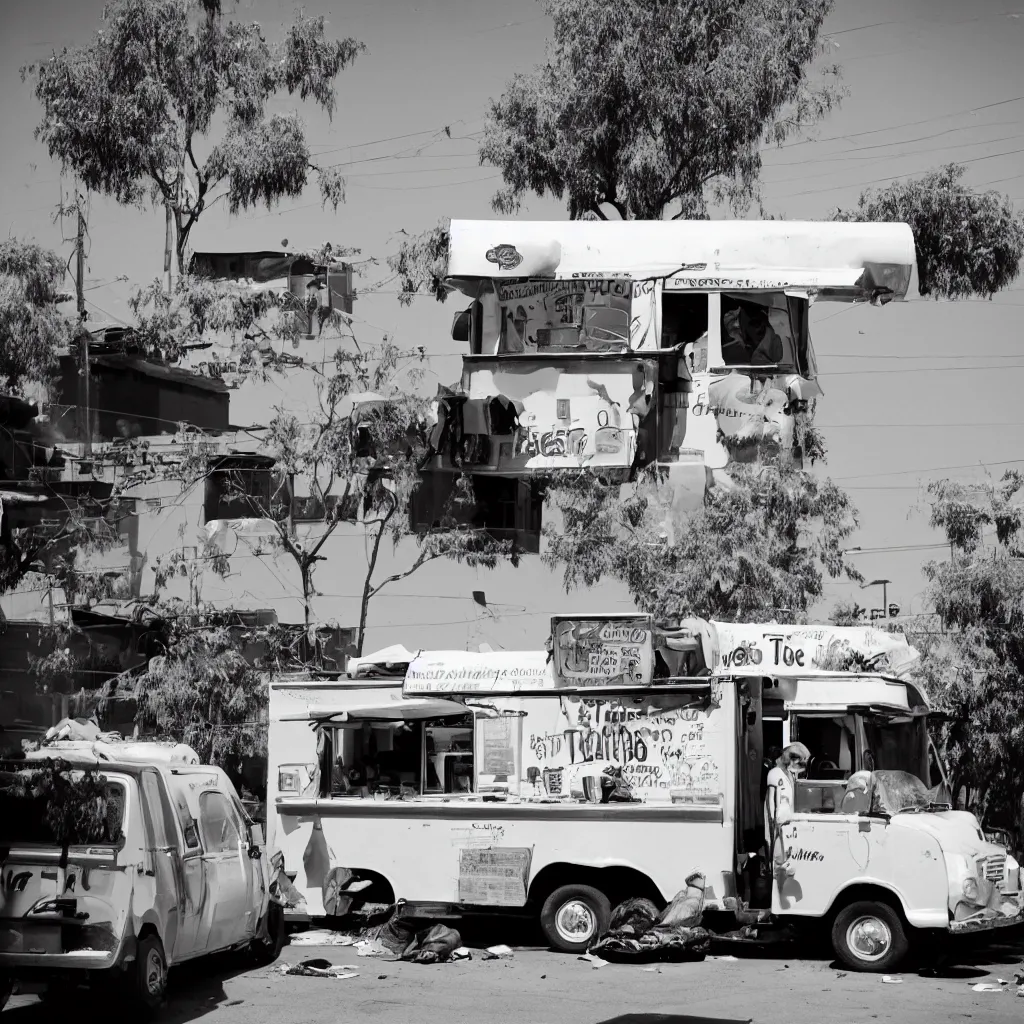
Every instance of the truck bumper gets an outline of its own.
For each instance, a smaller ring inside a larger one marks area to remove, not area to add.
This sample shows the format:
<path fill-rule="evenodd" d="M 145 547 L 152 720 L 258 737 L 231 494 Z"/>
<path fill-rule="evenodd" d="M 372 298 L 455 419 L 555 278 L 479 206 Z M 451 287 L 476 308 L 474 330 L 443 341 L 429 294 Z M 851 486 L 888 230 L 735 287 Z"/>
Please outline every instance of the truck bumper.
<path fill-rule="evenodd" d="M 1005 896 L 999 911 L 989 910 L 980 911 L 977 915 L 963 920 L 949 922 L 949 932 L 957 935 L 966 934 L 975 934 L 1002 928 L 1024 925 L 1024 897 L 1019 893 L 1012 896 Z"/>

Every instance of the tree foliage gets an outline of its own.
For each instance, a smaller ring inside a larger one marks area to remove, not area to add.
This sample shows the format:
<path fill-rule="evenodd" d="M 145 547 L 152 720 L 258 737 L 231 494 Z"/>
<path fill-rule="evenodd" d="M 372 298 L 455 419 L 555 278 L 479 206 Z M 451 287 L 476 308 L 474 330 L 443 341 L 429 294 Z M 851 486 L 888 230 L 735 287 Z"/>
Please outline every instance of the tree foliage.
<path fill-rule="evenodd" d="M 410 522 L 410 504 L 428 448 L 430 403 L 417 393 L 422 351 L 405 352 L 386 336 L 378 346 L 339 347 L 331 363 L 314 377 L 318 403 L 312 421 L 306 422 L 286 407 L 277 407 L 263 437 L 263 451 L 273 456 L 282 475 L 308 494 L 310 526 L 295 523 L 291 490 L 282 485 L 265 510 L 252 501 L 251 515 L 268 518 L 274 527 L 273 549 L 292 558 L 301 577 L 306 626 L 314 622 L 313 602 L 317 595 L 314 578 L 327 542 L 343 523 L 360 525 L 367 534 L 367 563 L 361 583 L 360 618 L 355 647 L 361 652 L 371 600 L 385 587 L 409 576 L 429 562 L 442 558 L 475 567 L 490 568 L 507 559 L 518 565 L 519 552 L 513 541 L 493 539 L 488 533 L 465 524 L 457 506 L 473 504 L 472 485 L 465 479 L 426 533 L 414 532 Z M 215 467 L 216 453 L 198 435 L 184 446 L 182 477 L 195 483 Z M 407 568 L 380 578 L 378 574 L 379 555 L 386 540 L 395 548 L 415 536 L 419 548 Z M 238 497 L 245 497 L 241 481 L 236 486 Z"/>
<path fill-rule="evenodd" d="M 856 512 L 848 496 L 830 481 L 821 481 L 809 473 L 769 465 L 732 467 L 733 486 L 709 488 L 701 508 L 686 512 L 675 506 L 671 490 L 652 475 L 627 488 L 600 484 L 588 472 L 550 491 L 549 501 L 561 514 L 561 523 L 546 526 L 546 564 L 562 569 L 566 590 L 591 586 L 607 576 L 624 582 L 640 610 L 653 613 L 658 620 L 669 624 L 691 615 L 730 621 L 763 621 L 785 616 L 788 621 L 801 621 L 823 590 L 824 576 L 859 578 L 857 571 L 846 564 L 842 545 L 857 526 Z"/>
<path fill-rule="evenodd" d="M 883 190 L 863 193 L 855 210 L 834 212 L 833 219 L 848 221 L 889 221 L 909 224 L 915 237 L 920 295 L 958 300 L 978 296 L 988 298 L 1017 279 L 1024 248 L 1024 217 L 1014 211 L 1011 199 L 993 190 L 977 192 L 963 181 L 965 167 L 951 163 L 917 178 L 898 181 Z"/>
<path fill-rule="evenodd" d="M 440 302 L 445 301 L 449 290 L 445 283 L 447 275 L 450 250 L 450 220 L 443 218 L 436 227 L 421 234 L 404 238 L 397 253 L 389 256 L 387 261 L 390 268 L 400 281 L 399 302 L 408 306 L 417 293 L 432 295 Z"/>
<path fill-rule="evenodd" d="M 58 353 L 72 341 L 74 325 L 56 306 L 64 297 L 61 288 L 67 270 L 59 254 L 31 242 L 10 238 L 0 241 L 0 379 L 3 391 L 23 395 L 28 384 L 47 384 L 56 371 Z"/>
<path fill-rule="evenodd" d="M 660 219 L 666 209 L 678 205 L 676 217 L 706 217 L 709 197 L 728 200 L 741 209 L 756 196 L 761 163 L 760 147 L 766 139 L 778 143 L 825 115 L 839 99 L 838 69 L 832 64 L 813 77 L 810 66 L 826 47 L 821 26 L 834 5 L 831 0 L 632 0 L 612 4 L 596 0 L 548 0 L 547 10 L 554 24 L 546 61 L 528 75 L 515 75 L 498 101 L 492 101 L 480 151 L 481 161 L 498 167 L 506 183 L 493 199 L 496 212 L 515 213 L 527 192 L 564 198 L 573 220 L 587 214 L 604 218 L 606 205 L 625 218 Z"/>
<path fill-rule="evenodd" d="M 1018 839 L 1024 838 L 1024 571 L 1021 543 L 1022 514 L 1019 501 L 1024 475 L 1010 470 L 1001 479 L 978 486 L 940 480 L 929 485 L 932 526 L 942 531 L 952 548 L 952 558 L 924 566 L 932 602 L 945 627 L 944 632 L 913 638 L 924 653 L 920 670 L 933 700 L 951 719 L 944 729 L 944 748 L 954 793 L 970 809 L 989 822 L 1016 831 Z"/>
<path fill-rule="evenodd" d="M 65 170 L 78 176 L 88 190 L 111 196 L 121 204 L 141 204 L 146 198 L 170 208 L 174 216 L 179 273 L 183 273 L 189 232 L 210 205 L 223 197 L 233 213 L 262 203 L 269 207 L 284 197 L 300 195 L 312 170 L 318 174 L 322 197 L 336 207 L 343 198 L 343 185 L 335 169 L 314 166 L 302 121 L 296 112 L 268 114 L 268 103 L 282 93 L 312 102 L 332 116 L 336 103 L 335 80 L 365 47 L 352 38 L 333 41 L 326 37 L 324 18 L 298 14 L 281 43 L 269 43 L 259 25 L 231 20 L 222 14 L 220 0 L 111 0 L 104 12 L 105 26 L 88 45 L 53 54 L 49 60 L 25 68 L 44 113 L 36 134 Z"/>
<path fill-rule="evenodd" d="M 242 778 L 245 760 L 266 755 L 268 688 L 262 672 L 242 655 L 240 636 L 225 626 L 212 625 L 203 614 L 193 612 L 171 618 L 166 655 L 151 660 L 146 671 L 127 682 L 122 679 L 105 686 L 100 698 L 133 697 L 136 708 L 136 723 L 141 733 L 167 736 L 194 748 L 202 763 L 222 766 L 235 781 Z"/>

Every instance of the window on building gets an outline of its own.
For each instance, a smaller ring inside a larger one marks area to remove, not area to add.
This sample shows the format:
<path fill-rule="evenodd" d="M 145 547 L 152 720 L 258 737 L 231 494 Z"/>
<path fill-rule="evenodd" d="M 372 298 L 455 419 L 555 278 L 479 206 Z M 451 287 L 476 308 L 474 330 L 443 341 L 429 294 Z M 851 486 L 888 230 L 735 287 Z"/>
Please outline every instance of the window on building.
<path fill-rule="evenodd" d="M 207 476 L 205 482 L 204 510 L 207 523 L 216 519 L 264 518 L 283 519 L 287 517 L 291 503 L 291 488 L 287 476 L 274 467 L 226 462 L 213 469 Z"/>
<path fill-rule="evenodd" d="M 237 817 L 227 798 L 219 792 L 206 792 L 201 795 L 199 803 L 200 815 L 200 825 L 204 847 L 207 853 L 219 853 L 238 852 L 241 836 Z"/>

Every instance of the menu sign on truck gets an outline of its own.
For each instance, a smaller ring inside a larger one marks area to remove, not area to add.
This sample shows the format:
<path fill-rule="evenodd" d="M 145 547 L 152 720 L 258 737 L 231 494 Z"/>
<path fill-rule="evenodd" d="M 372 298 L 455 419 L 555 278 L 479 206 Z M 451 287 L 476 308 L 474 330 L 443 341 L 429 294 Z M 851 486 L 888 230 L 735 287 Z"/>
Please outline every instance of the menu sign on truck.
<path fill-rule="evenodd" d="M 552 619 L 553 673 L 557 687 L 649 686 L 653 673 L 653 625 L 650 615 L 609 615 L 583 618 L 557 616 Z"/>

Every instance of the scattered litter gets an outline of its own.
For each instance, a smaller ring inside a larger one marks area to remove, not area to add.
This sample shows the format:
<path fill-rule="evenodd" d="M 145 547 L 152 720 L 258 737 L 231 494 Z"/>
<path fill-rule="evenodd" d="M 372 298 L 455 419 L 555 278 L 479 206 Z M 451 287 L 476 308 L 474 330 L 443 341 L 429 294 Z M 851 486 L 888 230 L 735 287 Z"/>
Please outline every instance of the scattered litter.
<path fill-rule="evenodd" d="M 402 959 L 424 964 L 442 963 L 450 959 L 456 949 L 461 948 L 461 937 L 458 931 L 442 924 L 437 924 L 418 933 L 402 954 Z"/>
<path fill-rule="evenodd" d="M 502 944 L 486 948 L 484 954 L 484 959 L 512 958 L 513 952 L 509 946 Z"/>
<path fill-rule="evenodd" d="M 642 971 L 650 973 L 661 973 L 661 968 L 654 966 L 650 966 L 641 968 Z"/>
<path fill-rule="evenodd" d="M 588 953 L 578 957 L 578 960 L 590 962 L 594 969 L 598 969 L 606 965 L 609 962 L 591 953 Z"/>
<path fill-rule="evenodd" d="M 244 1000 L 242 999 L 237 999 L 228 1001 L 223 1005 L 228 1006 L 232 1006 L 239 1005 L 243 1004 Z"/>
<path fill-rule="evenodd" d="M 371 940 L 362 940 L 354 944 L 359 957 L 371 957 L 392 955 L 391 951 L 378 938 Z"/>
<path fill-rule="evenodd" d="M 712 960 L 724 962 L 738 962 L 738 958 L 736 956 L 727 954 L 728 955 L 719 955 L 711 956 L 710 959 Z"/>
<path fill-rule="evenodd" d="M 903 978 L 887 975 L 883 975 L 881 979 L 883 983 L 890 984 L 903 984 Z"/>
<path fill-rule="evenodd" d="M 990 983 L 978 983 L 972 986 L 972 991 L 979 992 L 1001 992 L 1005 990 L 1002 985 Z"/>
<path fill-rule="evenodd" d="M 289 944 L 294 945 L 351 946 L 357 943 L 357 937 L 347 933 L 325 929 L 315 929 L 296 933 L 290 937 Z"/>
<path fill-rule="evenodd" d="M 333 965 L 330 961 L 320 958 L 315 958 L 292 965 L 281 965 L 280 969 L 283 974 L 295 976 L 321 977 L 344 980 L 358 976 L 348 965 Z"/>
<path fill-rule="evenodd" d="M 468 947 L 461 946 L 453 951 L 452 956 L 452 960 L 472 960 L 472 952 Z"/>
<path fill-rule="evenodd" d="M 842 978 L 846 977 L 848 972 L 841 972 L 837 971 L 835 975 L 838 978 Z"/>
<path fill-rule="evenodd" d="M 547 977 L 546 974 L 540 976 L 541 980 L 546 980 Z"/>
<path fill-rule="evenodd" d="M 386 974 L 382 974 L 377 976 L 377 980 L 386 980 L 388 976 Z"/>

